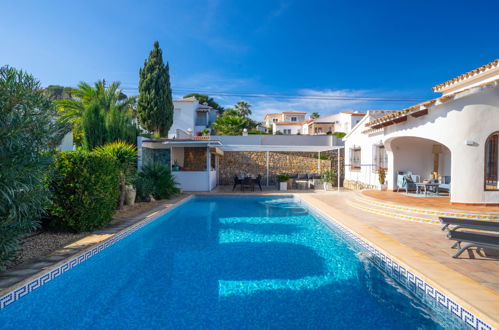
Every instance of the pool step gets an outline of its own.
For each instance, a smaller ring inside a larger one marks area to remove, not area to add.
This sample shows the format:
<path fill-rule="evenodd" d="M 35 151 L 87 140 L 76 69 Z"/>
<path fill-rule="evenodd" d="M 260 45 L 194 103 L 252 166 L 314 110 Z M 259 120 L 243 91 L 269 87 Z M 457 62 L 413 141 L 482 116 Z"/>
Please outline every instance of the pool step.
<path fill-rule="evenodd" d="M 415 222 L 437 225 L 441 224 L 440 223 L 437 216 L 423 216 L 420 214 L 416 214 L 405 211 L 399 211 L 388 208 L 377 206 L 375 206 L 356 199 L 347 201 L 348 205 L 357 209 L 367 212 L 384 216 L 390 217 L 399 220 Z"/>
<path fill-rule="evenodd" d="M 434 219 L 438 220 L 438 217 L 449 217 L 469 219 L 499 221 L 499 214 L 471 212 L 467 212 L 456 210 L 450 210 L 428 209 L 403 205 L 379 200 L 366 196 L 361 193 L 358 193 L 355 198 L 355 202 L 359 204 L 368 206 L 369 208 L 381 210 L 391 213 L 397 214 L 400 212 L 416 215 L 426 218 Z"/>

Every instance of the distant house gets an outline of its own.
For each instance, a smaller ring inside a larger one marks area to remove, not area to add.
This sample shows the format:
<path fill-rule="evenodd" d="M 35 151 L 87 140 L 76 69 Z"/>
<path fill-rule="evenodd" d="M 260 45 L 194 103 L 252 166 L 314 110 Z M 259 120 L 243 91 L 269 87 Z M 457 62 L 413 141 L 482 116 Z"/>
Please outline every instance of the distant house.
<path fill-rule="evenodd" d="M 353 111 L 348 111 L 324 116 L 314 119 L 309 120 L 304 123 L 302 130 L 302 134 L 313 135 L 321 135 L 325 134 L 338 132 L 349 133 L 360 121 L 366 114 Z"/>
<path fill-rule="evenodd" d="M 182 131 L 192 130 L 194 134 L 200 132 L 204 129 L 209 127 L 218 117 L 218 111 L 205 104 L 200 104 L 198 100 L 192 97 L 173 101 L 174 107 L 173 123 L 167 137 L 172 138 L 176 135 L 177 129 L 184 130 Z"/>
<path fill-rule="evenodd" d="M 302 132 L 302 126 L 305 120 L 307 112 L 293 111 L 288 111 L 286 112 L 266 114 L 264 118 L 265 127 L 274 134 L 278 132 L 289 135 L 294 135 Z"/>
<path fill-rule="evenodd" d="M 287 111 L 289 112 L 275 113 L 267 114 L 264 118 L 265 125 L 269 131 L 271 130 L 273 134 L 278 134 L 277 132 L 287 135 L 294 135 L 298 134 L 309 135 L 324 135 L 329 133 L 340 132 L 349 133 L 354 126 L 365 116 L 365 113 L 361 113 L 353 111 L 343 112 L 325 116 L 314 119 L 306 119 L 307 112 Z"/>

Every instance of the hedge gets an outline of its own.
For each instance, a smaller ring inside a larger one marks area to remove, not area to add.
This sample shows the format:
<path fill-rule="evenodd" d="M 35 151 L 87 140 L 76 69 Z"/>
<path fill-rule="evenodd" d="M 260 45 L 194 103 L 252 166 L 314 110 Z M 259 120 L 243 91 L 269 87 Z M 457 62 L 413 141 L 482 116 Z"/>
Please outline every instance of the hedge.
<path fill-rule="evenodd" d="M 50 216 L 49 223 L 51 227 L 61 230 L 67 230 L 75 232 L 89 231 L 103 226 L 110 222 L 116 209 L 119 192 L 119 167 L 117 162 L 112 156 L 82 151 L 59 152 L 52 167 L 49 187 L 53 194 L 51 203 L 48 209 Z"/>

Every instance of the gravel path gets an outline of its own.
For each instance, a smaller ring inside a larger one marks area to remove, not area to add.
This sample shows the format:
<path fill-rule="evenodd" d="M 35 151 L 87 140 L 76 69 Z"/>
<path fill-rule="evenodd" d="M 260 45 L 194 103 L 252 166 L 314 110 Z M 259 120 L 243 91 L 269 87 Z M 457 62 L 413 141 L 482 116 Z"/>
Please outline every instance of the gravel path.
<path fill-rule="evenodd" d="M 29 236 L 21 241 L 19 251 L 15 259 L 11 261 L 7 267 L 9 269 L 27 261 L 49 255 L 53 252 L 90 234 L 90 232 L 78 233 L 55 232 L 49 231 L 43 231 L 41 233 Z M 137 203 L 133 206 L 125 206 L 123 210 L 118 210 L 113 217 L 112 223 L 119 222 L 139 215 L 148 211 L 165 202 L 165 200 L 161 200 L 147 203 Z M 179 195 L 178 197 L 171 200 L 172 202 L 185 195 Z"/>

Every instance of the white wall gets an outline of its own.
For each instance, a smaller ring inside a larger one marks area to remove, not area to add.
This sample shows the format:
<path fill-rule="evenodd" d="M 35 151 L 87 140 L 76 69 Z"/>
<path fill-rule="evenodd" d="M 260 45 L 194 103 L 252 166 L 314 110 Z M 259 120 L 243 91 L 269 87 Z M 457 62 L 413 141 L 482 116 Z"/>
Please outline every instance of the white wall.
<path fill-rule="evenodd" d="M 75 150 L 75 148 L 73 140 L 73 134 L 71 130 L 70 132 L 65 135 L 61 142 L 60 147 L 59 145 L 59 150 L 64 151 L 70 151 Z"/>
<path fill-rule="evenodd" d="M 168 135 L 169 139 L 174 137 L 177 129 L 181 129 L 185 131 L 190 128 L 194 131 L 195 127 L 195 108 L 198 104 L 197 100 L 192 102 L 181 101 L 173 101 L 174 105 L 174 112 L 173 123 L 169 131 Z"/>
<path fill-rule="evenodd" d="M 499 191 L 484 191 L 484 176 L 485 142 L 488 136 L 494 132 L 499 131 L 499 87 L 494 88 L 485 88 L 474 94 L 468 93 L 461 95 L 455 100 L 431 107 L 427 115 L 417 118 L 409 117 L 407 121 L 403 123 L 389 126 L 384 129 L 384 141 L 388 151 L 392 150 L 391 145 L 395 138 L 407 136 L 427 138 L 438 142 L 448 147 L 452 156 L 451 165 L 451 201 L 458 203 L 499 203 Z M 394 176 L 393 163 L 389 167 L 389 177 L 392 182 L 389 186 L 390 190 L 394 188 L 393 183 Z M 394 161 L 389 152 L 389 163 Z M 466 145 L 467 140 L 472 145 Z"/>
<path fill-rule="evenodd" d="M 209 171 L 177 171 L 172 173 L 175 178 L 176 182 L 179 182 L 179 187 L 185 191 L 210 191 Z"/>
<path fill-rule="evenodd" d="M 291 130 L 291 133 L 287 133 L 295 135 L 299 133 L 301 134 L 302 132 L 302 125 L 276 125 L 276 123 L 273 123 L 272 128 L 273 126 L 273 134 L 274 134 L 278 131 L 284 133 L 284 130 Z"/>

